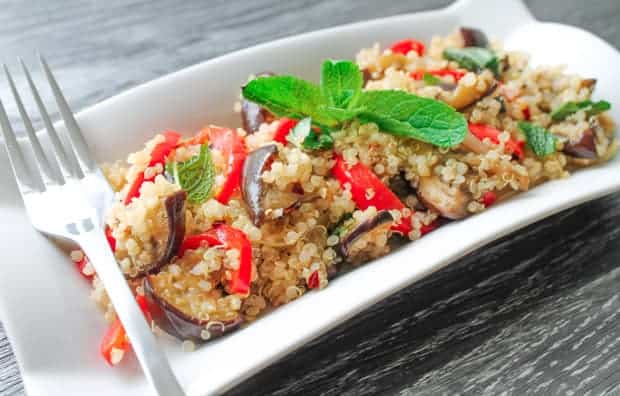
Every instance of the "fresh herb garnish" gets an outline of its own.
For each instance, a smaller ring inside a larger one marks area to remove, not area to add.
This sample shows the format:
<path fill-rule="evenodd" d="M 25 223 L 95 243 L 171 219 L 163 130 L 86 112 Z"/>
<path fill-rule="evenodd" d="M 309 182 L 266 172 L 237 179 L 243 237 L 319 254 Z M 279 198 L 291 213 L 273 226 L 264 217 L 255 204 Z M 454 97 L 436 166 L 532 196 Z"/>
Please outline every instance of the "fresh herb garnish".
<path fill-rule="evenodd" d="M 525 135 L 528 144 L 537 156 L 544 157 L 553 153 L 556 151 L 556 137 L 544 128 L 540 126 L 527 122 L 521 121 L 517 125 Z"/>
<path fill-rule="evenodd" d="M 249 82 L 242 90 L 244 98 L 261 105 L 277 115 L 301 119 L 307 117 L 311 118 L 313 124 L 320 127 L 322 132 L 318 134 L 310 128 L 303 140 L 303 147 L 309 149 L 319 149 L 331 147 L 334 141 L 327 131 L 336 128 L 342 128 L 346 123 L 355 120 L 377 123 L 382 131 L 390 134 L 417 139 L 441 147 L 452 147 L 459 144 L 464 139 L 467 129 L 467 124 L 464 116 L 445 103 L 431 99 L 419 97 L 405 92 L 388 90 L 362 91 L 362 74 L 357 65 L 349 61 L 328 61 L 323 64 L 320 87 L 315 84 L 289 76 L 260 77 Z M 300 133 L 305 132 L 306 125 L 300 127 Z"/>
<path fill-rule="evenodd" d="M 576 113 L 581 110 L 585 109 L 588 117 L 608 110 L 611 108 L 611 104 L 609 102 L 605 101 L 592 102 L 591 100 L 583 100 L 585 101 L 576 102 L 570 101 L 566 102 L 551 112 L 551 118 L 555 121 L 561 121 L 565 119 L 571 115 Z"/>
<path fill-rule="evenodd" d="M 475 72 L 479 72 L 486 68 L 490 69 L 496 76 L 499 75 L 499 59 L 495 53 L 490 49 L 477 47 L 467 47 L 465 48 L 449 48 L 443 51 L 443 57 L 448 60 L 457 62 L 462 67 Z"/>
<path fill-rule="evenodd" d="M 312 128 L 312 122 L 311 118 L 307 117 L 298 122 L 296 126 L 291 131 L 287 137 L 287 140 L 295 146 L 310 150 L 319 150 L 328 149 L 333 147 L 333 138 L 329 132 L 330 131 L 325 130 L 320 133 L 315 132 Z"/>
<path fill-rule="evenodd" d="M 427 72 L 426 71 L 423 75 L 423 81 L 428 85 L 438 85 L 441 81 L 442 80 L 438 77 L 431 74 Z"/>
<path fill-rule="evenodd" d="M 359 104 L 366 109 L 359 117 L 364 121 L 371 121 L 377 123 L 380 129 L 397 136 L 409 137 L 441 147 L 453 147 L 461 143 L 467 131 L 467 123 L 464 117 L 450 106 L 442 102 L 409 94 L 403 91 L 391 90 L 383 91 L 366 91 L 361 94 Z"/>
<path fill-rule="evenodd" d="M 179 185 L 183 190 L 187 192 L 187 197 L 190 202 L 197 204 L 204 202 L 212 196 L 215 176 L 215 168 L 208 145 L 205 144 L 201 146 L 199 154 L 183 162 L 171 161 L 166 166 L 166 171 L 173 176 L 175 183 Z"/>

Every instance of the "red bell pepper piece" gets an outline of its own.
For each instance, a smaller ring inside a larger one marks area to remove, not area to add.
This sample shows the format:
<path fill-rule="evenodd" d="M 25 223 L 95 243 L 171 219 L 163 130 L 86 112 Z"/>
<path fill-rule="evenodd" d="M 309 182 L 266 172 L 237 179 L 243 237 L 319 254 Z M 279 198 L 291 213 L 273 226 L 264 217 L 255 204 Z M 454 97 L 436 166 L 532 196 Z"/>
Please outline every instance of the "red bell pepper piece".
<path fill-rule="evenodd" d="M 386 186 L 381 181 L 374 173 L 363 164 L 359 162 L 354 165 L 349 167 L 341 156 L 336 156 L 336 163 L 332 171 L 332 173 L 344 189 L 345 184 L 349 184 L 351 189 L 352 197 L 358 208 L 364 210 L 372 205 L 378 210 L 401 210 L 406 207 L 395 194 Z M 400 223 L 392 225 L 392 230 L 406 235 L 412 230 L 411 215 L 400 219 Z M 372 189 L 372 194 L 366 193 Z"/>
<path fill-rule="evenodd" d="M 238 134 L 236 130 L 215 126 L 209 126 L 204 128 L 193 138 L 188 141 L 187 144 L 203 144 L 208 142 L 211 148 L 220 151 L 225 160 L 226 166 L 224 173 L 227 177 L 221 189 L 216 195 L 216 199 L 223 204 L 227 204 L 233 194 L 240 188 L 243 165 L 247 155 L 247 151 L 244 138 Z"/>
<path fill-rule="evenodd" d="M 111 366 L 118 364 L 122 359 L 131 346 L 123 326 L 120 320 L 117 318 L 108 329 L 105 334 L 100 345 L 100 351 L 107 363 Z M 149 313 L 146 299 L 144 295 L 136 295 L 136 301 L 149 323 L 152 320 L 150 312 Z"/>
<path fill-rule="evenodd" d="M 105 235 L 110 247 L 113 252 L 115 252 L 116 248 L 116 239 L 113 237 L 111 228 L 107 226 L 105 228 Z"/>
<path fill-rule="evenodd" d="M 499 144 L 499 137 L 500 131 L 488 125 L 482 124 L 471 124 L 471 122 L 468 126 L 471 133 L 475 136 L 482 141 L 483 139 L 488 138 L 495 144 Z M 510 138 L 505 144 L 505 149 L 507 153 L 516 156 L 519 160 L 523 160 L 524 156 L 524 141 L 518 141 L 512 138 Z"/>
<path fill-rule="evenodd" d="M 307 280 L 307 285 L 309 289 L 314 289 L 319 287 L 320 285 L 320 281 L 318 271 L 313 271 L 310 275 Z"/>
<path fill-rule="evenodd" d="M 497 194 L 493 191 L 487 191 L 482 195 L 481 200 L 481 201 L 485 207 L 489 207 L 497 201 Z"/>
<path fill-rule="evenodd" d="M 419 56 L 423 56 L 425 49 L 425 45 L 421 42 L 417 40 L 411 39 L 404 39 L 393 44 L 390 48 L 394 53 L 399 53 L 405 55 L 411 51 L 415 51 Z"/>
<path fill-rule="evenodd" d="M 429 74 L 437 77 L 452 76 L 457 83 L 466 73 L 466 71 L 449 69 L 439 69 L 437 70 L 427 70 L 429 71 L 422 70 L 418 70 L 410 73 L 411 77 L 416 80 L 422 80 L 425 74 Z"/>
<path fill-rule="evenodd" d="M 76 265 L 80 274 L 86 279 L 90 281 L 92 280 L 95 274 L 93 269 L 86 270 L 86 266 L 89 264 L 89 260 L 87 256 L 83 255 L 82 259 L 76 262 Z"/>
<path fill-rule="evenodd" d="M 227 249 L 236 249 L 240 252 L 239 261 L 239 268 L 232 272 L 232 276 L 227 287 L 227 291 L 232 294 L 248 295 L 252 276 L 252 249 L 251 244 L 246 235 L 242 231 L 225 224 L 220 224 L 203 233 L 187 237 L 183 242 L 179 251 L 179 258 L 188 250 L 194 250 L 206 244 L 208 246 L 223 246 Z"/>
<path fill-rule="evenodd" d="M 294 119 L 284 118 L 279 119 L 279 124 L 274 134 L 273 140 L 280 143 L 285 144 L 287 143 L 287 137 L 293 128 L 297 125 L 298 121 Z"/>
<path fill-rule="evenodd" d="M 151 153 L 151 158 L 148 167 L 156 166 L 158 164 L 164 165 L 167 157 L 176 147 L 181 137 L 177 132 L 171 131 L 166 131 L 162 133 L 165 139 L 154 147 Z M 128 205 L 134 198 L 138 198 L 140 195 L 140 189 L 143 183 L 149 181 L 153 181 L 154 177 L 148 179 L 144 177 L 144 172 L 140 172 L 133 181 L 128 191 L 124 201 L 125 205 Z"/>

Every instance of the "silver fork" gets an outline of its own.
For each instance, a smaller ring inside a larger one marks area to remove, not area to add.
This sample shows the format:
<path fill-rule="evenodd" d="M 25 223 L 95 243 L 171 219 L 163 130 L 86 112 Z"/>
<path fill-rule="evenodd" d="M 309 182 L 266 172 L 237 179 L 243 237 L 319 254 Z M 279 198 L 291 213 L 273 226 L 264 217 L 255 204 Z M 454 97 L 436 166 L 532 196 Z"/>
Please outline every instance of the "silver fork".
<path fill-rule="evenodd" d="M 123 325 L 137 357 L 147 378 L 159 395 L 170 396 L 185 395 L 175 376 L 164 353 L 158 348 L 156 341 L 123 276 L 110 249 L 103 231 L 104 210 L 112 200 L 112 191 L 90 152 L 79 127 L 46 61 L 40 56 L 40 62 L 55 98 L 67 131 L 65 138 L 71 144 L 64 144 L 55 129 L 27 68 L 22 59 L 20 62 L 52 144 L 54 155 L 49 159 L 45 154 L 16 88 L 8 68 L 4 64 L 4 70 L 21 116 L 36 163 L 36 169 L 29 168 L 23 151 L 10 124 L 4 107 L 0 100 L 0 124 L 13 171 L 29 217 L 34 227 L 39 231 L 50 236 L 57 236 L 72 240 L 81 246 L 89 258 L 102 282 Z"/>

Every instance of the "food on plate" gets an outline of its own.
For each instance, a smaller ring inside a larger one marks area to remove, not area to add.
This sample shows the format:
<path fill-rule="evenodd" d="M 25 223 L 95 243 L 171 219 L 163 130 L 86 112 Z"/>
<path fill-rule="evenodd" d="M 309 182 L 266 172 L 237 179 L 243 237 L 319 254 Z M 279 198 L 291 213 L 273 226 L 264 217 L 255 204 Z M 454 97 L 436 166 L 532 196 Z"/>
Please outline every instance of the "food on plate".
<path fill-rule="evenodd" d="M 479 213 L 509 197 L 550 180 L 565 178 L 580 168 L 604 163 L 616 153 L 618 146 L 608 101 L 591 99 L 597 80 L 564 73 L 560 66 L 530 67 L 524 53 L 507 52 L 478 29 L 462 28 L 449 36 L 433 38 L 430 42 L 404 38 L 383 50 L 378 44 L 360 51 L 355 61 L 324 61 L 319 84 L 288 75 L 265 73 L 252 77 L 242 88 L 242 101 L 238 105 L 243 128 L 208 125 L 188 138 L 173 131 L 160 132 L 125 160 L 103 167 L 117 197 L 107 217 L 106 237 L 147 319 L 158 329 L 194 343 L 210 340 L 256 320 L 262 313 L 291 301 L 313 289 L 323 289 L 338 272 L 389 253 L 394 239 L 416 240 L 444 225 Z M 112 323 L 101 344 L 101 353 L 110 364 L 118 364 L 130 344 L 90 263 L 79 250 L 71 255 L 82 274 L 93 282 L 93 295 Z"/>

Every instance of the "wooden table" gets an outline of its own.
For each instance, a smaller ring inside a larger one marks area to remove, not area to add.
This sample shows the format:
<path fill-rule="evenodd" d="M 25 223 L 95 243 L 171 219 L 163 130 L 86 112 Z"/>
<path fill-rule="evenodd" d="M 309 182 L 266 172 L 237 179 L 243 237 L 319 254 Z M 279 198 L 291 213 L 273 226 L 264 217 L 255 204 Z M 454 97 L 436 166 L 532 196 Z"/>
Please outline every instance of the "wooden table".
<path fill-rule="evenodd" d="M 620 286 L 620 194 L 616 194 L 569 210 L 518 232 L 476 252 L 355 317 L 232 390 L 229 395 L 279 395 L 456 394 L 605 394 L 620 390 Z M 33 62 L 36 50 L 47 55 L 75 109 L 86 106 L 148 80 L 218 55 L 284 36 L 350 22 L 443 6 L 451 1 L 327 0 L 196 1 L 64 1 L 32 0 L 28 2 L 6 1 L 0 2 L 0 46 L 3 60 L 15 68 L 17 55 Z M 530 0 L 526 1 L 538 18 L 582 26 L 620 47 L 620 3 L 616 0 Z M 0 395 L 23 395 L 20 375 L 9 345 L 0 326 Z M 0 97 L 8 98 L 8 88 L 2 79 Z"/>

